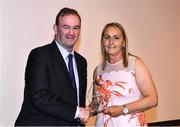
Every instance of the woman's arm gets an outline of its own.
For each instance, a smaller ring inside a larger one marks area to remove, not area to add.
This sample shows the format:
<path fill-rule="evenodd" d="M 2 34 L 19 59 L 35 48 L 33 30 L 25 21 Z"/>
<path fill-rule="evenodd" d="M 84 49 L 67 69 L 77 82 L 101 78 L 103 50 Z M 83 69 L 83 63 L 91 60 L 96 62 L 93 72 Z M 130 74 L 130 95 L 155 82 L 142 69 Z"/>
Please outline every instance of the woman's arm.
<path fill-rule="evenodd" d="M 156 106 L 157 106 L 158 102 L 158 97 L 156 89 L 154 83 L 150 74 L 150 73 L 147 68 L 143 62 L 140 58 L 137 58 L 135 62 L 135 74 L 136 82 L 140 91 L 141 91 L 143 97 L 139 100 L 126 104 L 125 104 L 128 109 L 128 113 L 134 113 L 144 111 Z M 103 112 L 110 115 L 114 117 L 116 117 L 123 114 L 123 110 L 124 106 L 112 106 Z"/>

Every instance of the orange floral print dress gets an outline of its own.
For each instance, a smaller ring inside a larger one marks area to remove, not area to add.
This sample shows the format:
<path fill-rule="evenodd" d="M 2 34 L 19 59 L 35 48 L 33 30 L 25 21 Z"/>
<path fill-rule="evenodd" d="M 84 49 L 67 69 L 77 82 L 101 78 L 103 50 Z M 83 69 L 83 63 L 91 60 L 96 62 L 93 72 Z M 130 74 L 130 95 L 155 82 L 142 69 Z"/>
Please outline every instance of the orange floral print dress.
<path fill-rule="evenodd" d="M 135 79 L 134 65 L 136 58 L 135 56 L 129 56 L 129 64 L 127 68 L 124 67 L 122 61 L 117 62 L 119 63 L 111 64 L 107 62 L 107 64 L 104 70 L 102 70 L 102 65 L 99 65 L 96 70 L 96 82 L 100 85 L 96 85 L 96 87 L 94 87 L 94 94 L 98 95 L 97 98 L 100 104 L 99 103 L 99 108 L 103 108 L 104 106 L 121 105 L 135 101 L 140 99 L 141 97 L 141 93 L 137 86 Z M 124 115 L 114 118 L 108 115 L 102 114 L 104 113 L 99 113 L 96 118 L 96 121 L 95 126 L 116 127 L 142 127 L 147 126 L 147 123 L 144 116 L 144 112 L 140 112 L 140 113 L 129 114 L 125 116 Z"/>

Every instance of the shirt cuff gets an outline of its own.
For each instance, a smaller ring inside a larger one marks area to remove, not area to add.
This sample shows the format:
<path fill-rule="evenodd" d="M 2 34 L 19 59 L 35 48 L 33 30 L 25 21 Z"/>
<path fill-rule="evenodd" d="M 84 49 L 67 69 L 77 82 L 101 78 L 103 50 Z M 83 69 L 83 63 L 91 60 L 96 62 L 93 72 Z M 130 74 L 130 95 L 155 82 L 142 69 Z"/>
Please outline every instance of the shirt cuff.
<path fill-rule="evenodd" d="M 80 112 L 79 106 L 77 106 L 75 116 L 74 118 L 76 119 L 79 118 Z"/>

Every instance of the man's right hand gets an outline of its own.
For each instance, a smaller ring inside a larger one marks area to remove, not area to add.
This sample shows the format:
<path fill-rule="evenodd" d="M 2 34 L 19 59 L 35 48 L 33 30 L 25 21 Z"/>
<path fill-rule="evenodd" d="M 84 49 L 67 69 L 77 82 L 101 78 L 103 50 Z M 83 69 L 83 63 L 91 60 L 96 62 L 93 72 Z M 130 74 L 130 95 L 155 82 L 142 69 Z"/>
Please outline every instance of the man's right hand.
<path fill-rule="evenodd" d="M 85 108 L 80 107 L 79 110 L 80 108 L 80 113 L 79 117 L 82 124 L 86 124 L 88 122 L 89 114 L 89 107 Z"/>

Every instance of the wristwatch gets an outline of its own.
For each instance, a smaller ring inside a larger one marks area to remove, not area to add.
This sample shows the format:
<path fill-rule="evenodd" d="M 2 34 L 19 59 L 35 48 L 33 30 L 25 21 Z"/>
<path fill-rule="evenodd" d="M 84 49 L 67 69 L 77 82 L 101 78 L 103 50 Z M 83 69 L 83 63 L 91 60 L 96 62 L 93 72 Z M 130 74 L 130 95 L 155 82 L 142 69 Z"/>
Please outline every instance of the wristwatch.
<path fill-rule="evenodd" d="M 124 116 L 128 114 L 129 111 L 126 105 L 123 105 L 123 111 L 122 109 L 123 113 Z"/>

